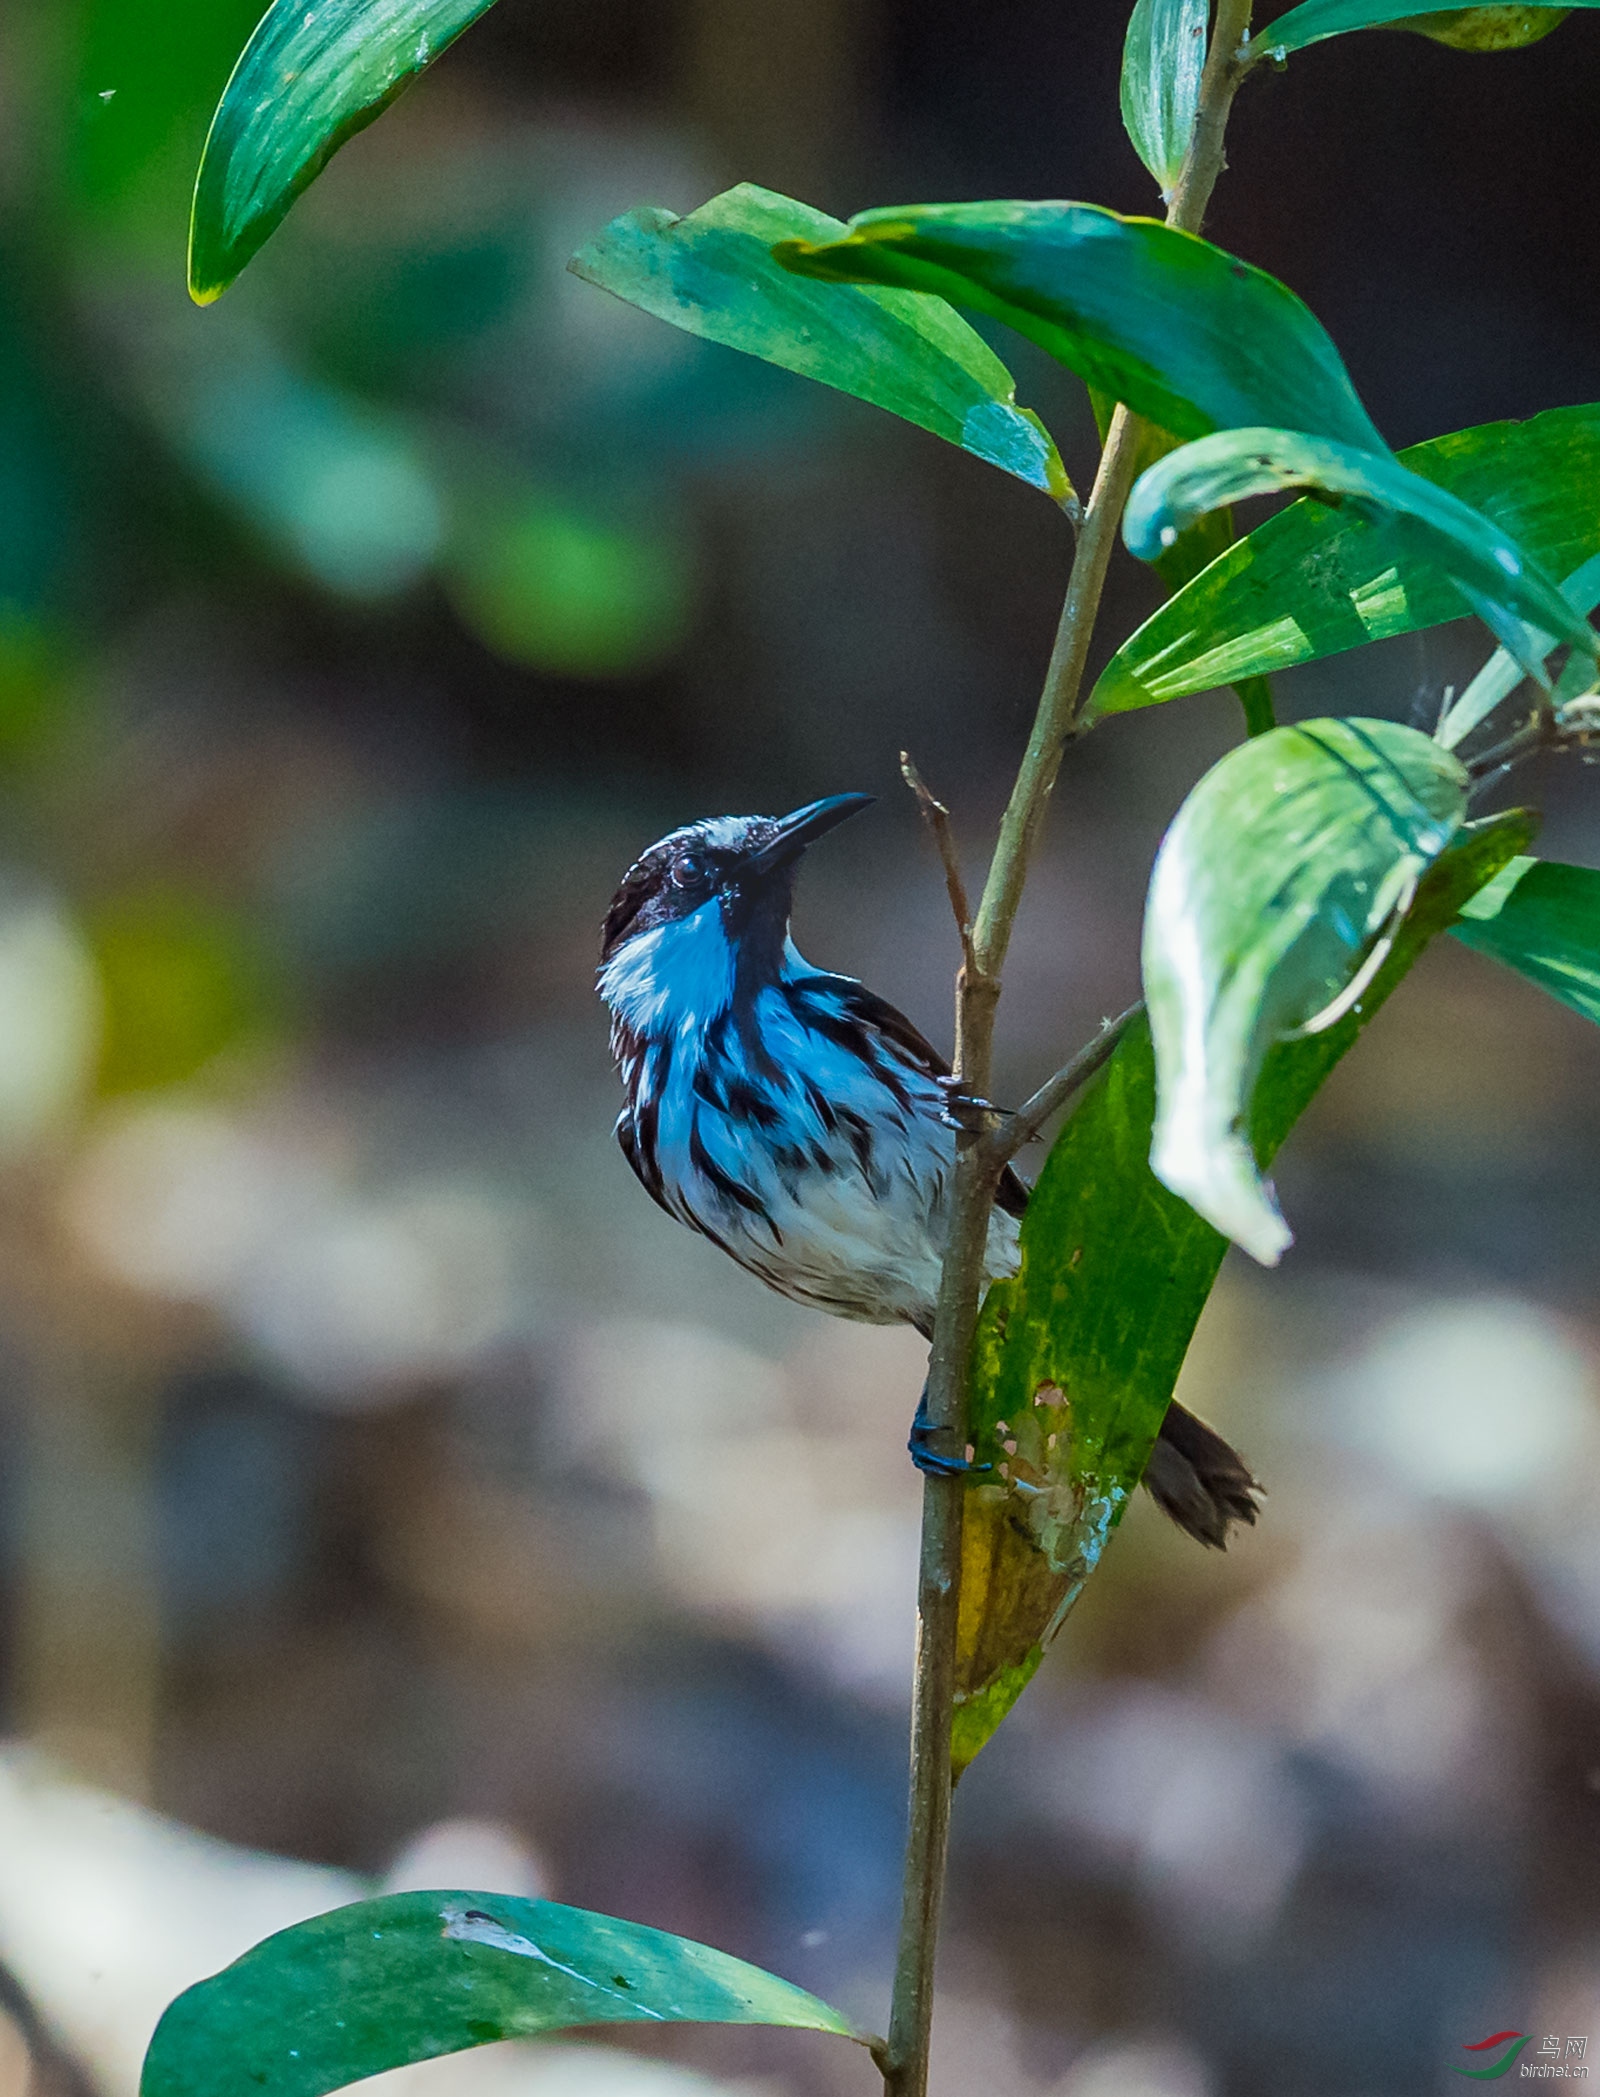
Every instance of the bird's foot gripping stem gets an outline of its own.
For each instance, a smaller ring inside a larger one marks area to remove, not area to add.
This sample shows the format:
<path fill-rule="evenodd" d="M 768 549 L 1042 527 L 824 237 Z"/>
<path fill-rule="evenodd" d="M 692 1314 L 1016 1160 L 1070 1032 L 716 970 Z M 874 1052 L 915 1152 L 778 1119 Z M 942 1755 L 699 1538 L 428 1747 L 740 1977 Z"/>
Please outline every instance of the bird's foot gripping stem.
<path fill-rule="evenodd" d="M 932 1446 L 934 1437 L 940 1432 L 930 1419 L 927 1408 L 927 1389 L 925 1384 L 912 1424 L 907 1446 L 914 1465 L 925 1475 L 942 1478 L 977 1478 L 990 1473 L 994 1467 L 988 1463 L 974 1463 L 963 1457 L 950 1456 Z"/>
<path fill-rule="evenodd" d="M 938 1082 L 946 1100 L 938 1118 L 948 1128 L 975 1135 L 983 1135 L 1005 1112 L 983 1097 L 965 1091 L 957 1078 L 942 1078 Z"/>

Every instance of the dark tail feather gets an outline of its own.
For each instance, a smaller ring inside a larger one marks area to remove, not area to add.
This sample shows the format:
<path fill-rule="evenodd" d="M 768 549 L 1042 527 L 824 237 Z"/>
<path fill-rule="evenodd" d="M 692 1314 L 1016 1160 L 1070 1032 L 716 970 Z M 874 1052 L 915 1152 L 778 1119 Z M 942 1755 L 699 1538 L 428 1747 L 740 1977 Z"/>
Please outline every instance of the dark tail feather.
<path fill-rule="evenodd" d="M 1160 1507 L 1175 1523 L 1202 1544 L 1225 1549 L 1231 1522 L 1254 1525 L 1258 1510 L 1255 1496 L 1264 1491 L 1237 1453 L 1213 1430 L 1177 1403 L 1170 1404 L 1142 1480 Z"/>

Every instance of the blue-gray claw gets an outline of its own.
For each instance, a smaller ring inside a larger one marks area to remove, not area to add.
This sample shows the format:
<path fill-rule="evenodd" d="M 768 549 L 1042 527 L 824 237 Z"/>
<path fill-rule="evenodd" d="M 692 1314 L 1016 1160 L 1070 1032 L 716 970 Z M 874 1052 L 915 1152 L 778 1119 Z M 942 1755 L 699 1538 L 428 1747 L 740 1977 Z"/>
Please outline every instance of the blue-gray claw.
<path fill-rule="evenodd" d="M 948 1456 L 931 1446 L 933 1437 L 938 1431 L 929 1418 L 926 1409 L 926 1386 L 913 1419 L 907 1446 L 914 1465 L 925 1475 L 944 1478 L 975 1478 L 990 1473 L 994 1467 L 989 1463 L 974 1463 L 963 1457 Z"/>

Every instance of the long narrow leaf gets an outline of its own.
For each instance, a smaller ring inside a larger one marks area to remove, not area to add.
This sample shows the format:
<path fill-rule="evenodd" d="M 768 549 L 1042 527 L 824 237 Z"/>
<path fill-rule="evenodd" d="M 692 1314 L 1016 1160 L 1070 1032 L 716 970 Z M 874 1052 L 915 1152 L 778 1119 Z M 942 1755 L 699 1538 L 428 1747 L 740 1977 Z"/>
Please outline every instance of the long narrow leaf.
<path fill-rule="evenodd" d="M 665 321 L 886 408 L 1063 501 L 1072 491 L 1054 444 L 1035 415 L 1017 406 L 1012 375 L 974 329 L 944 302 L 901 291 L 815 284 L 777 265 L 770 251 L 783 240 L 831 241 L 847 231 L 843 224 L 812 207 L 751 184 L 741 184 L 681 218 L 665 210 L 643 207 L 618 218 L 570 260 L 572 272 Z"/>
<path fill-rule="evenodd" d="M 1588 1019 L 1600 1024 L 1600 870 L 1519 856 L 1465 904 L 1452 933 L 1465 944 L 1508 965 Z"/>
<path fill-rule="evenodd" d="M 1461 616 L 1459 594 L 1424 546 L 1406 547 L 1380 522 L 1352 508 L 1302 499 L 1254 529 L 1152 615 L 1118 650 L 1094 688 L 1088 712 L 1102 714 L 1157 704 L 1243 677 L 1265 674 Z M 1400 464 L 1483 512 L 1551 575 L 1569 578 L 1600 550 L 1600 403 L 1543 413 L 1525 422 L 1495 422 L 1427 441 L 1399 454 Z"/>
<path fill-rule="evenodd" d="M 1387 457 L 1285 429 L 1239 428 L 1192 443 L 1147 471 L 1133 489 L 1124 517 L 1124 536 L 1132 552 L 1150 560 L 1206 511 L 1255 496 L 1309 486 L 1358 505 L 1368 516 L 1385 516 L 1441 569 L 1530 674 L 1544 682 L 1543 659 L 1551 635 L 1594 658 L 1600 638 L 1526 552 L 1482 513 Z"/>
<path fill-rule="evenodd" d="M 1305 305 L 1282 283 L 1201 238 L 1158 223 L 1075 202 L 986 202 L 870 211 L 853 218 L 846 238 L 830 243 L 786 243 L 776 251 L 785 267 L 833 282 L 869 283 L 927 292 L 996 317 L 1033 339 L 1101 391 L 1183 439 L 1250 423 L 1313 431 L 1352 446 L 1385 450 L 1327 333 Z"/>
<path fill-rule="evenodd" d="M 1600 6 L 1600 0 L 1571 0 L 1565 6 L 1511 5 L 1397 7 L 1394 0 L 1307 0 L 1256 30 L 1250 48 L 1277 57 L 1340 34 L 1370 28 L 1394 28 L 1410 30 L 1465 49 L 1488 50 L 1519 48 L 1538 41 L 1560 25 L 1572 8 Z"/>
<path fill-rule="evenodd" d="M 1126 34 L 1120 87 L 1123 122 L 1137 153 L 1166 198 L 1170 196 L 1182 169 L 1197 116 L 1206 53 L 1208 0 L 1137 0 Z"/>
<path fill-rule="evenodd" d="M 1145 914 L 1143 973 L 1158 1070 L 1158 1108 L 1150 1164 L 1158 1179 L 1264 1264 L 1275 1264 L 1291 1235 L 1258 1171 L 1247 1133 L 1254 1084 L 1272 1043 L 1298 1029 L 1321 1030 L 1370 979 L 1427 869 L 1449 843 L 1465 814 L 1469 781 L 1462 765 L 1419 731 L 1388 722 L 1329 719 L 1276 729 L 1230 750 L 1195 786 L 1166 834 L 1155 862 Z"/>
<path fill-rule="evenodd" d="M 1195 1327 L 1225 1254 L 1227 1239 L 1152 1176 L 1148 1163 L 1155 1107 L 1155 1066 L 1148 1027 L 1135 1024 L 1055 1142 L 1022 1224 L 1022 1266 L 1015 1280 L 995 1283 L 985 1301 L 973 1357 L 972 1435 L 980 1458 L 993 1464 L 999 1482 L 974 1486 L 966 1495 L 954 1755 L 958 1771 L 979 1753 L 1036 1670 L 1044 1649 L 1092 1574 L 1141 1477 Z M 1469 827 L 1427 876 L 1385 962 L 1358 1006 L 1326 1031 L 1272 1048 L 1256 1088 L 1251 1127 L 1257 1160 L 1264 1169 L 1305 1107 L 1428 942 L 1531 836 L 1532 820 L 1518 812 Z"/>
<path fill-rule="evenodd" d="M 585 2025 L 694 2022 L 774 2025 L 819 2030 L 870 2043 L 843 2016 L 818 1999 L 752 1965 L 684 1938 L 582 1909 L 482 1892 L 418 1892 L 387 1896 L 342 1907 L 269 1937 L 230 1966 L 180 1995 L 165 2012 L 145 2058 L 140 2097 L 318 2097 L 388 2069 L 505 2039 Z"/>
<path fill-rule="evenodd" d="M 341 146 L 378 116 L 398 94 L 492 4 L 492 0 L 273 0 L 238 60 L 212 121 L 197 178 L 190 231 L 189 282 L 192 298 L 205 305 L 221 295 Z"/>

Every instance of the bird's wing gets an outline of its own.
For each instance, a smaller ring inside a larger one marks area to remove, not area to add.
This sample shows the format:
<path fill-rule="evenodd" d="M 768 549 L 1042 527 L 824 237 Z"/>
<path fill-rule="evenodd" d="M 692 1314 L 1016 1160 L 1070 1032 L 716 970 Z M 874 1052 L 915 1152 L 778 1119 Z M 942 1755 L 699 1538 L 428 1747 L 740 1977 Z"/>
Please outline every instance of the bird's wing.
<path fill-rule="evenodd" d="M 876 1030 L 893 1042 L 913 1065 L 934 1077 L 946 1080 L 950 1075 L 950 1065 L 907 1016 L 854 978 L 832 976 L 828 981 L 860 1023 Z M 1029 1190 L 1011 1165 L 1006 1165 L 997 1187 L 994 1204 L 1013 1217 L 1022 1217 L 1028 1204 Z"/>

